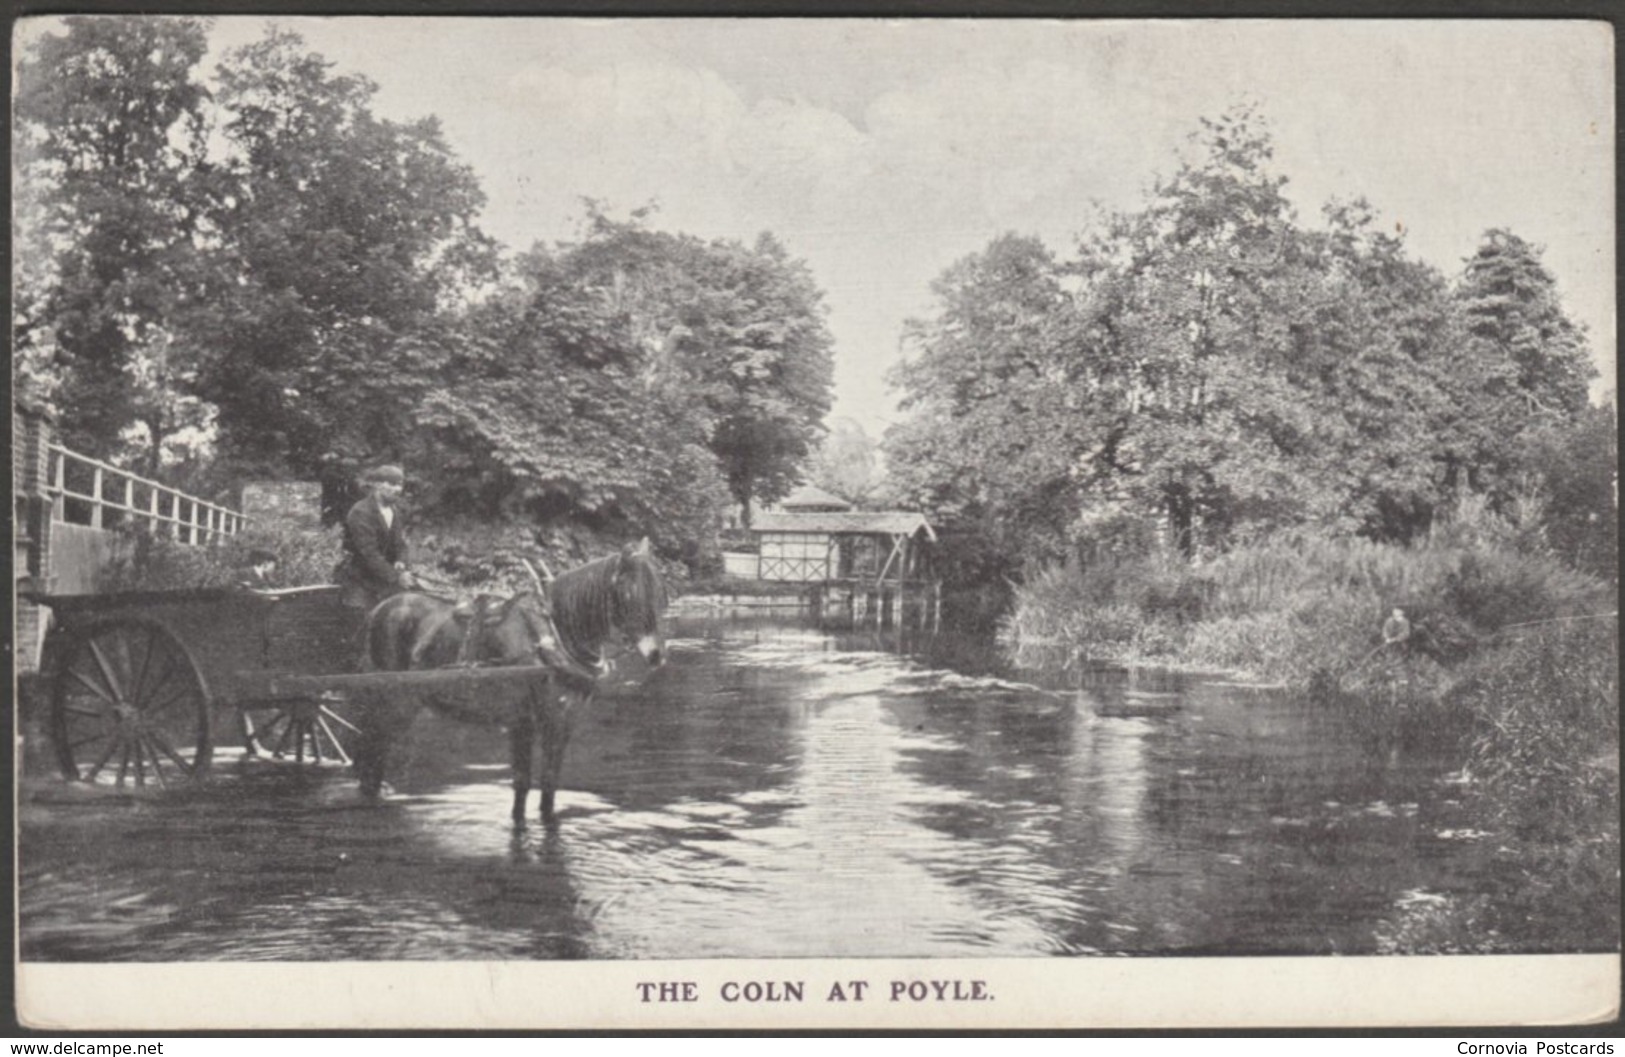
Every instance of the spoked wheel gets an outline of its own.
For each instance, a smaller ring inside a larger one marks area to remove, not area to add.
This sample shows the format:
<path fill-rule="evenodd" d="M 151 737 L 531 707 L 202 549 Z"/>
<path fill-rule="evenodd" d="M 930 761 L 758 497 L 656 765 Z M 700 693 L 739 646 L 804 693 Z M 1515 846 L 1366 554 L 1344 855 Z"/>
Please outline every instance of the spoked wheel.
<path fill-rule="evenodd" d="M 316 764 L 332 762 L 348 765 L 352 763 L 352 748 L 360 729 L 343 713 L 344 703 L 342 697 L 335 694 L 324 694 L 316 697 L 280 702 L 243 714 L 248 751 L 252 755 L 265 754 L 273 759 Z"/>
<path fill-rule="evenodd" d="M 110 785 L 163 786 L 204 776 L 211 761 L 210 700 L 205 682 L 188 650 L 160 625 L 135 620 L 111 622 L 67 633 L 56 657 L 51 729 L 60 767 L 68 779 Z"/>

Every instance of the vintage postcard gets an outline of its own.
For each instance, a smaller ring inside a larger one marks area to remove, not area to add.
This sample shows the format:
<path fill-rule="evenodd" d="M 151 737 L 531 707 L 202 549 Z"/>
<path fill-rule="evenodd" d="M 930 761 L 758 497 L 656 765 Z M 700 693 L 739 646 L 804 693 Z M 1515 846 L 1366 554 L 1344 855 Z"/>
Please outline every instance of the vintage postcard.
<path fill-rule="evenodd" d="M 16 1005 L 24 1026 L 55 1031 L 318 1029 L 1271 1028 L 1587 1024 L 1617 1018 L 1620 981 L 1614 42 L 1610 24 L 1580 20 L 1446 21 L 266 17 L 36 16 L 13 23 L 13 447 L 17 742 Z"/>

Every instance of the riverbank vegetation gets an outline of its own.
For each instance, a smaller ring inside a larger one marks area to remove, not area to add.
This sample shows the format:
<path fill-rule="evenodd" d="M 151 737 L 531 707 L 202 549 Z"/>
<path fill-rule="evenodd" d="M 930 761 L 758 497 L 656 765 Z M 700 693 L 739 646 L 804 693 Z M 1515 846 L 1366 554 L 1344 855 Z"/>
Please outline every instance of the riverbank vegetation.
<path fill-rule="evenodd" d="M 1507 229 L 1488 230 L 1452 276 L 1409 254 L 1402 229 L 1379 229 L 1374 208 L 1357 199 L 1327 203 L 1317 223 L 1303 222 L 1287 199 L 1262 115 L 1243 107 L 1202 123 L 1180 168 L 1152 186 L 1139 208 L 1097 217 L 1067 253 L 1011 233 L 951 266 L 935 283 L 936 313 L 909 326 L 910 357 L 895 372 L 907 416 L 885 438 L 890 484 L 902 501 L 939 512 L 982 583 L 1011 585 L 1001 632 L 1018 663 L 1063 667 L 1097 661 L 1225 670 L 1284 684 L 1361 727 L 1375 755 L 1423 745 L 1459 762 L 1471 790 L 1505 826 L 1508 885 L 1484 906 L 1455 905 L 1436 922 L 1396 924 L 1402 949 L 1589 947 L 1617 942 L 1617 420 L 1611 401 L 1591 402 L 1594 372 L 1585 334 L 1571 322 L 1538 248 Z M 1381 627 L 1396 607 L 1411 626 L 1405 641 L 1384 645 Z M 1568 907 L 1518 919 L 1535 891 Z M 1554 923 L 1567 912 L 1592 930 Z"/>
<path fill-rule="evenodd" d="M 1174 664 L 1215 669 L 1298 686 L 1364 687 L 1375 669 L 1393 660 L 1439 665 L 1437 675 L 1488 648 L 1502 629 L 1612 610 L 1614 594 L 1604 582 L 1557 559 L 1548 549 L 1518 545 L 1516 527 L 1475 504 L 1472 514 L 1445 513 L 1427 534 L 1404 545 L 1291 531 L 1194 562 L 1155 548 L 1137 555 L 1116 554 L 1091 561 L 1075 559 L 1037 571 L 1017 592 L 1018 604 L 1003 629 L 1019 658 L 1040 659 L 1042 650 L 1061 642 L 1093 659 L 1135 664 Z M 1403 609 L 1412 628 L 1409 640 L 1384 647 L 1381 625 L 1395 607 Z"/>

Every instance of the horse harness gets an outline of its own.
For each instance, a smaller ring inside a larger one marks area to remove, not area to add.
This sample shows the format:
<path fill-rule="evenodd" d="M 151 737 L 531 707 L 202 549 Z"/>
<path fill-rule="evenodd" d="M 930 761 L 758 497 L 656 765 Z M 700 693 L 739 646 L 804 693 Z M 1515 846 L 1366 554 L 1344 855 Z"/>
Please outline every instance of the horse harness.
<path fill-rule="evenodd" d="M 543 601 L 548 641 L 558 644 L 558 651 L 539 643 L 536 648 L 543 665 L 558 672 L 570 680 L 588 688 L 609 671 L 609 665 L 601 656 L 589 662 L 582 660 L 570 646 L 555 621 L 550 600 L 538 592 Z M 476 654 L 475 646 L 480 632 L 499 623 L 501 616 L 493 618 L 484 595 L 471 602 L 457 602 L 452 613 L 465 618 L 463 640 L 459 650 L 458 664 L 482 664 Z"/>

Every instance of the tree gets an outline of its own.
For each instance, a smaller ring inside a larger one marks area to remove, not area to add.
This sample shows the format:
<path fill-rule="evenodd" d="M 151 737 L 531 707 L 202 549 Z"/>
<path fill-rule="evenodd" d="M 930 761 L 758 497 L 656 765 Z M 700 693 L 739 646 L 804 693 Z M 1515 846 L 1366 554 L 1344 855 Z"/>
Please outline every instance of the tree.
<path fill-rule="evenodd" d="M 428 394 L 422 422 L 446 433 L 447 451 L 474 461 L 464 464 L 454 458 L 444 469 L 443 507 L 471 501 L 492 513 L 522 509 L 544 516 L 571 510 L 595 515 L 635 496 L 648 482 L 644 473 L 656 450 L 646 432 L 654 426 L 652 389 L 639 383 L 646 354 L 604 297 L 572 271 L 570 260 L 538 247 L 521 259 L 515 283 L 470 317 L 472 336 L 447 360 L 446 371 L 460 383 Z"/>
<path fill-rule="evenodd" d="M 572 260 L 586 280 L 603 288 L 639 344 L 649 351 L 649 370 L 681 383 L 683 394 L 698 405 L 691 412 L 705 418 L 705 443 L 718 459 L 734 500 L 742 505 L 747 521 L 753 504 L 782 498 L 797 484 L 832 401 L 833 371 L 832 340 L 825 323 L 822 296 L 805 264 L 793 259 L 773 235 L 764 232 L 750 248 L 734 241 L 700 239 L 651 231 L 645 227 L 646 209 L 627 222 L 613 221 L 591 202 L 589 237 L 573 249 Z"/>
<path fill-rule="evenodd" d="M 1041 562 L 1145 537 L 1148 522 L 1187 555 L 1290 526 L 1403 541 L 1426 529 L 1456 488 L 1487 490 L 1509 503 L 1541 429 L 1550 447 L 1584 407 L 1588 366 L 1579 332 L 1567 322 L 1536 253 L 1510 233 L 1494 233 L 1454 290 L 1437 270 L 1407 257 L 1403 239 L 1378 231 L 1364 201 L 1330 203 L 1320 230 L 1301 226 L 1284 196 L 1285 178 L 1271 171 L 1272 143 L 1258 115 L 1243 107 L 1200 125 L 1194 156 L 1153 188 L 1141 208 L 1104 217 L 1082 242 L 1075 260 L 1058 260 L 1037 240 L 1005 236 L 950 268 L 934 285 L 939 312 L 907 329 L 916 351 L 894 375 L 910 417 L 888 432 L 886 447 L 896 486 L 907 499 L 976 528 L 1004 554 Z"/>
<path fill-rule="evenodd" d="M 1596 373 L 1589 358 L 1583 332 L 1565 315 L 1554 279 L 1541 262 L 1541 251 L 1504 228 L 1487 231 L 1475 255 L 1469 259 L 1456 295 L 1472 343 L 1468 350 L 1506 363 L 1505 378 L 1529 411 L 1554 420 L 1580 413 L 1588 404 L 1588 385 Z"/>
<path fill-rule="evenodd" d="M 210 355 L 199 378 L 199 390 L 220 407 L 222 457 L 240 467 L 319 478 L 333 497 L 365 461 L 405 450 L 422 400 L 445 383 L 454 314 L 494 271 L 494 248 L 474 222 L 484 197 L 472 172 L 452 155 L 434 118 L 403 124 L 378 118 L 370 108 L 376 87 L 364 78 L 337 74 L 293 33 L 272 29 L 264 39 L 228 54 L 219 70 L 219 101 L 228 113 L 221 131 L 229 147 L 233 187 L 212 218 L 226 238 L 211 286 Z"/>
<path fill-rule="evenodd" d="M 718 258 L 718 285 L 732 303 L 711 329 L 715 340 L 692 349 L 704 389 L 718 418 L 710 446 L 721 462 L 734 499 L 740 503 L 748 527 L 753 503 L 782 499 L 799 481 L 803 464 L 822 433 L 822 423 L 832 404 L 833 340 L 824 323 L 822 297 L 805 263 L 793 260 L 773 235 L 764 232 L 750 251 L 734 249 Z"/>
<path fill-rule="evenodd" d="M 443 370 L 459 384 L 425 396 L 420 417 L 439 459 L 433 502 L 447 508 L 524 513 L 537 518 L 578 517 L 608 527 L 646 531 L 666 553 L 692 558 L 712 545 L 731 494 L 742 502 L 784 494 L 795 480 L 829 403 L 831 365 L 818 294 L 805 270 L 769 238 L 753 247 L 649 230 L 644 209 L 625 222 L 612 220 L 590 202 L 586 237 L 577 243 L 535 248 L 521 257 L 500 291 L 467 316 L 468 338 L 445 359 Z"/>
<path fill-rule="evenodd" d="M 540 520 L 570 517 L 610 530 L 643 532 L 668 554 L 692 556 L 715 536 L 728 497 L 718 464 L 706 444 L 708 418 L 691 397 L 689 380 L 660 349 L 645 342 L 609 286 L 602 284 L 571 247 L 555 252 L 538 246 L 521 258 L 511 284 L 469 316 L 469 335 L 446 361 L 446 371 L 460 382 L 428 394 L 420 412 L 428 500 L 434 507 L 493 516 L 521 515 Z"/>
<path fill-rule="evenodd" d="M 1570 564 L 1610 582 L 1617 582 L 1619 529 L 1617 497 L 1618 467 L 1618 413 L 1611 396 L 1602 406 L 1587 406 L 1569 421 L 1543 426 L 1529 434 L 1523 461 L 1526 467 L 1524 483 L 1545 506 L 1541 528 L 1552 550 Z"/>
<path fill-rule="evenodd" d="M 1307 448 L 1314 423 L 1283 364 L 1292 352 L 1281 309 L 1299 300 L 1306 279 L 1299 261 L 1295 221 L 1282 190 L 1286 180 L 1268 169 L 1274 147 L 1256 115 L 1244 107 L 1203 123 L 1194 139 L 1199 155 L 1153 189 L 1145 210 L 1115 218 L 1102 237 L 1083 247 L 1081 269 L 1091 282 L 1088 306 L 1098 340 L 1081 350 L 1109 382 L 1096 396 L 1114 398 L 1117 427 L 1109 461 L 1096 463 L 1139 501 L 1161 511 L 1173 541 L 1189 555 L 1205 525 L 1211 543 L 1239 518 L 1277 518 L 1304 505 L 1293 457 Z"/>
<path fill-rule="evenodd" d="M 1447 457 L 1442 439 L 1457 411 L 1443 378 L 1457 361 L 1457 337 L 1446 282 L 1435 268 L 1406 258 L 1402 239 L 1376 230 L 1369 205 L 1360 200 L 1326 206 L 1326 229 L 1301 235 L 1308 272 L 1285 307 L 1290 346 L 1281 368 L 1288 373 L 1313 425 L 1298 461 L 1299 473 L 1313 486 L 1303 491 L 1306 520 L 1336 534 L 1358 533 L 1374 539 L 1406 540 L 1427 529 L 1437 508 L 1449 498 L 1443 470 Z"/>
<path fill-rule="evenodd" d="M 636 336 L 651 351 L 651 363 L 686 377 L 688 393 L 706 419 L 707 445 L 719 461 L 735 501 L 742 505 L 747 525 L 753 504 L 782 498 L 796 485 L 832 402 L 833 370 L 832 340 L 825 323 L 822 296 L 805 264 L 793 259 L 773 235 L 764 232 L 750 248 L 734 241 L 708 241 L 650 231 L 642 225 L 648 211 L 637 213 L 630 222 L 615 222 L 594 206 L 589 237 L 576 250 L 576 261 L 592 280 L 605 286 Z"/>
<path fill-rule="evenodd" d="M 1292 455 L 1305 447 L 1314 423 L 1280 364 L 1290 352 L 1282 309 L 1302 297 L 1295 229 L 1277 177 L 1267 172 L 1270 142 L 1245 111 L 1203 124 L 1200 157 L 1155 188 L 1144 210 L 1109 217 L 1073 262 L 1061 263 L 1036 240 L 1006 236 L 947 271 L 934 287 L 941 307 L 936 319 L 909 329 L 920 353 L 895 375 L 916 418 L 888 435 L 888 455 L 900 483 L 938 511 L 968 515 L 1007 538 L 1006 551 L 1046 561 L 1066 555 L 1096 523 L 1128 509 L 1159 518 L 1188 553 L 1200 525 L 1217 534 L 1238 517 L 1275 516 L 1302 503 Z"/>
<path fill-rule="evenodd" d="M 1498 501 L 1505 501 L 1515 488 L 1533 432 L 1564 426 L 1583 414 L 1588 404 L 1588 385 L 1594 375 L 1583 332 L 1565 314 L 1553 278 L 1541 262 L 1539 250 L 1507 230 L 1489 230 L 1453 290 L 1454 305 L 1463 335 L 1458 362 L 1448 376 L 1452 397 L 1464 411 L 1451 438 L 1449 484 L 1490 493 Z"/>
<path fill-rule="evenodd" d="M 208 94 L 194 74 L 207 46 L 205 22 L 196 19 L 92 16 L 65 19 L 66 33 L 39 38 L 17 69 L 19 240 L 24 296 L 13 322 L 20 360 L 54 396 L 66 442 L 104 457 L 125 458 L 121 439 L 133 424 L 145 427 L 144 467 L 156 471 L 165 439 L 178 428 L 203 420 L 208 410 L 184 395 L 202 352 L 189 333 L 188 320 L 200 307 L 205 251 L 218 236 L 207 217 L 221 187 L 206 154 Z"/>
<path fill-rule="evenodd" d="M 877 444 L 857 421 L 850 418 L 839 418 L 831 424 L 829 433 L 811 460 L 808 475 L 809 482 L 860 507 L 872 501 L 883 486 Z"/>
<path fill-rule="evenodd" d="M 889 429 L 883 442 L 893 493 L 903 502 L 933 511 L 946 520 L 977 527 L 1010 557 L 1055 557 L 1063 544 L 1065 528 L 1078 502 L 1072 471 L 1077 429 L 1090 423 L 1068 411 L 1067 365 L 1060 355 L 1055 330 L 1066 300 L 1054 255 L 1038 239 L 1006 233 L 982 251 L 958 261 L 931 285 L 939 308 L 933 319 L 909 321 L 904 338 L 917 351 L 894 370 L 891 380 L 904 391 L 900 406 L 910 417 Z"/>

